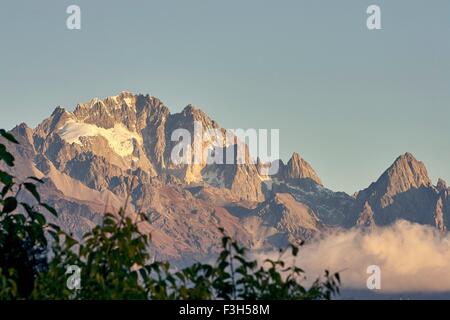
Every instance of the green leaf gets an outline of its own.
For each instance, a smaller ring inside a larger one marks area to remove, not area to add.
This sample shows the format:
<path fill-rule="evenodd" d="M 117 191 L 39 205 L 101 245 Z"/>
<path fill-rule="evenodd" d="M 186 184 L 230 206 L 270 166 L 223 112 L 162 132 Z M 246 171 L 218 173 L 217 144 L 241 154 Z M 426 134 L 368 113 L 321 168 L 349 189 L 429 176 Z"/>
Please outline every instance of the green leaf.
<path fill-rule="evenodd" d="M 51 223 L 49 223 L 48 226 L 56 231 L 60 231 L 61 229 L 58 225 Z"/>
<path fill-rule="evenodd" d="M 58 216 L 58 214 L 54 208 L 44 203 L 40 203 L 40 205 L 46 209 L 52 214 L 56 217 Z"/>
<path fill-rule="evenodd" d="M 12 183 L 5 185 L 2 189 L 1 193 L 1 197 L 4 198 L 8 192 L 12 189 L 13 185 L 13 183 Z"/>
<path fill-rule="evenodd" d="M 22 214 L 16 214 L 15 213 L 14 218 L 16 224 L 20 224 L 20 225 L 25 223 L 26 219 L 24 215 Z"/>
<path fill-rule="evenodd" d="M 12 184 L 13 180 L 13 177 L 7 173 L 0 170 L 0 183 L 1 181 L 4 185 L 8 185 Z"/>
<path fill-rule="evenodd" d="M 54 231 L 50 230 L 48 232 L 52 238 L 56 241 L 58 241 L 59 237 L 58 233 Z"/>
<path fill-rule="evenodd" d="M 40 213 L 36 212 L 33 216 L 33 220 L 34 220 L 39 223 L 38 224 L 43 226 L 46 222 L 46 220 L 44 216 Z"/>
<path fill-rule="evenodd" d="M 29 180 L 27 179 L 33 180 L 41 184 L 45 183 L 44 182 L 44 181 L 36 177 L 31 176 L 26 179 Z"/>
<path fill-rule="evenodd" d="M 5 146 L 2 144 L 0 144 L 0 160 L 3 160 L 7 165 L 11 167 L 14 166 L 14 160 L 15 160 L 13 156 L 7 151 Z"/>
<path fill-rule="evenodd" d="M 40 196 L 35 185 L 31 183 L 23 183 L 24 187 L 28 190 L 39 203 L 41 202 L 40 200 Z"/>
<path fill-rule="evenodd" d="M 66 236 L 65 240 L 67 248 L 68 249 L 69 249 L 76 245 L 77 243 L 77 241 L 71 237 L 70 236 Z"/>
<path fill-rule="evenodd" d="M 13 211 L 17 208 L 17 203 L 18 205 L 16 198 L 12 197 L 8 197 L 10 198 L 6 198 L 4 201 L 2 213 L 9 213 Z"/>
<path fill-rule="evenodd" d="M 340 285 L 341 282 L 340 275 L 339 273 L 335 273 L 335 277 Z"/>
<path fill-rule="evenodd" d="M 34 214 L 34 211 L 32 207 L 26 203 L 21 202 L 21 204 L 24 208 L 25 210 L 28 214 L 30 216 Z"/>
<path fill-rule="evenodd" d="M 292 254 L 293 256 L 297 256 L 299 251 L 299 248 L 296 246 L 295 245 L 291 245 L 292 250 Z"/>
<path fill-rule="evenodd" d="M 19 144 L 19 142 L 15 139 L 13 135 L 7 132 L 3 129 L 0 129 L 0 135 L 2 136 L 9 141 L 16 144 Z"/>

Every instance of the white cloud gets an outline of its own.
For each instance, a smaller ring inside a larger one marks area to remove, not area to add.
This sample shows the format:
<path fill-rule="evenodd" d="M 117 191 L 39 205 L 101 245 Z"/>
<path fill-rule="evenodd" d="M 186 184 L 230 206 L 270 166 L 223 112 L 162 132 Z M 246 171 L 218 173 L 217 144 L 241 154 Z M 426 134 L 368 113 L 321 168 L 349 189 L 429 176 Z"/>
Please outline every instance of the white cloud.
<path fill-rule="evenodd" d="M 370 232 L 355 228 L 347 231 L 336 232 L 301 248 L 296 263 L 305 270 L 309 280 L 313 280 L 322 274 L 325 269 L 335 272 L 339 270 L 344 288 L 361 289 L 367 289 L 366 284 L 367 278 L 371 275 L 366 273 L 367 267 L 371 265 L 378 265 L 381 269 L 381 293 L 419 292 L 450 292 L 450 235 L 440 236 L 435 228 L 403 221 L 399 221 L 391 226 L 380 228 Z"/>

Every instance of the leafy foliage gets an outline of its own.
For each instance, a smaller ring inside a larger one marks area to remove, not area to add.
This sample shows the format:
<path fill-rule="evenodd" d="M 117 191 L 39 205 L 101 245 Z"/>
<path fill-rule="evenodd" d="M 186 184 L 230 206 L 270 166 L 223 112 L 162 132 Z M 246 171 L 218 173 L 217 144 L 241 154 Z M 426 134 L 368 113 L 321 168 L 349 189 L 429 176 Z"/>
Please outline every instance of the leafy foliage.
<path fill-rule="evenodd" d="M 0 170 L 0 182 L 2 186 L 0 198 L 0 298 L 29 298 L 34 288 L 35 278 L 39 272 L 43 272 L 47 267 L 47 240 L 45 235 L 46 221 L 40 209 L 44 209 L 55 212 L 53 208 L 41 202 L 35 183 L 43 183 L 39 179 L 31 177 L 20 183 L 16 183 L 11 175 L 4 171 Z M 5 145 L 0 144 L 0 160 L 10 167 L 14 166 L 14 157 L 6 149 Z M 35 206 L 19 201 L 19 195 L 23 190 L 27 190 L 37 201 Z M 0 135 L 12 143 L 18 143 L 12 135 L 0 129 Z"/>
<path fill-rule="evenodd" d="M 293 265 L 288 267 L 281 257 L 276 260 L 267 260 L 260 266 L 256 260 L 247 259 L 246 249 L 224 234 L 222 240 L 222 250 L 215 264 L 197 263 L 181 270 L 175 270 L 168 262 L 158 262 L 148 263 L 150 257 L 147 248 L 150 238 L 140 232 L 136 223 L 122 211 L 118 216 L 107 214 L 102 225 L 96 227 L 84 236 L 84 241 L 80 243 L 61 231 L 54 235 L 55 243 L 53 248 L 55 256 L 50 263 L 48 272 L 42 274 L 38 279 L 34 298 L 43 299 L 133 299 L 176 300 L 243 299 L 249 300 L 264 299 L 329 299 L 339 292 L 339 275 L 326 273 L 322 281 L 318 279 L 308 290 L 302 286 L 303 270 Z M 67 275 L 64 274 L 67 265 L 76 265 L 81 268 L 82 290 L 70 291 L 65 287 Z M 293 256 L 297 255 L 298 248 L 292 247 Z"/>
<path fill-rule="evenodd" d="M 32 177 L 15 184 L 14 177 L 0 170 L 0 181 L 3 187 L 0 197 L 0 299 L 134 299 L 173 300 L 244 299 L 248 300 L 265 299 L 331 299 L 335 294 L 339 294 L 340 279 L 338 274 L 331 274 L 326 270 L 324 277 L 315 281 L 310 288 L 303 287 L 304 271 L 293 264 L 287 265 L 281 255 L 275 260 L 267 259 L 261 263 L 248 257 L 247 250 L 225 234 L 223 229 L 222 249 L 215 263 L 196 263 L 179 271 L 166 262 L 150 262 L 148 246 L 152 238 L 139 230 L 139 223 L 146 219 L 143 213 L 136 217 L 127 215 L 124 208 L 117 214 L 105 214 L 103 222 L 84 235 L 83 241 L 79 242 L 55 225 L 47 223 L 41 209 L 57 216 L 55 209 L 41 201 L 37 186 L 42 180 Z M 67 266 L 77 266 L 81 271 L 81 289 L 71 291 L 67 285 L 68 277 Z M 0 143 L 0 160 L 10 166 L 14 166 L 14 157 Z M 32 197 L 36 205 L 31 205 L 19 200 L 20 191 L 27 191 Z M 0 129 L 0 135 L 12 143 L 18 143 L 10 134 Z M 297 256 L 299 248 L 291 246 L 292 257 Z M 51 246 L 47 242 L 47 238 L 51 239 Z"/>
<path fill-rule="evenodd" d="M 293 264 L 289 266 L 281 259 L 282 255 L 276 260 L 266 259 L 261 266 L 257 260 L 249 259 L 246 254 L 246 249 L 224 234 L 222 240 L 222 250 L 215 265 L 197 263 L 178 272 L 172 272 L 168 263 L 154 263 L 144 268 L 151 274 L 155 272 L 156 276 L 144 276 L 151 299 L 175 299 L 190 300 L 217 299 L 234 300 L 238 299 L 249 300 L 291 300 L 314 299 L 330 299 L 335 294 L 339 293 L 340 278 L 338 274 L 331 275 L 327 270 L 323 280 L 317 279 L 308 290 L 301 283 L 304 278 L 302 270 Z M 298 251 L 297 247 L 292 246 L 292 255 L 296 256 Z"/>

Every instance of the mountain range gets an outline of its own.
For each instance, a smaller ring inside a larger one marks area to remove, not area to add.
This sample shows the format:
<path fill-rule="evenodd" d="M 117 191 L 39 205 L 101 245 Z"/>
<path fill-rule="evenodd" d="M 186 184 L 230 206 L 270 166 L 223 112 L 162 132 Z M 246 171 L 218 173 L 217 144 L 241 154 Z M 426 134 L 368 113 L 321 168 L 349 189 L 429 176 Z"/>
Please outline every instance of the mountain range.
<path fill-rule="evenodd" d="M 16 158 L 16 166 L 10 170 L 19 178 L 35 176 L 46 181 L 40 188 L 43 198 L 60 212 L 58 219 L 48 215 L 49 220 L 58 224 L 79 239 L 86 231 L 101 222 L 104 212 L 118 212 L 119 208 L 126 206 L 127 215 L 136 216 L 142 212 L 146 219 L 139 223 L 139 229 L 152 235 L 151 250 L 156 258 L 188 262 L 217 252 L 220 236 L 219 226 L 224 228 L 227 233 L 251 248 L 277 248 L 313 239 L 334 229 L 361 228 L 374 228 L 391 224 L 400 219 L 436 227 L 439 232 L 444 232 L 449 224 L 450 210 L 449 188 L 441 178 L 434 186 L 428 175 L 425 165 L 409 153 L 400 155 L 385 172 L 365 189 L 351 195 L 326 188 L 312 166 L 295 152 L 286 164 L 279 160 L 279 171 L 275 176 L 262 175 L 259 163 L 208 164 L 203 162 L 190 164 L 177 164 L 170 160 L 175 143 L 170 136 L 175 129 L 184 129 L 194 134 L 194 122 L 200 122 L 204 128 L 228 132 L 197 107 L 189 105 L 178 113 L 173 113 L 156 97 L 121 91 L 118 95 L 77 105 L 73 111 L 58 107 L 34 129 L 22 123 L 10 131 L 21 144 L 15 145 L 2 141 Z M 212 140 L 203 141 L 203 147 L 211 149 L 235 147 Z"/>

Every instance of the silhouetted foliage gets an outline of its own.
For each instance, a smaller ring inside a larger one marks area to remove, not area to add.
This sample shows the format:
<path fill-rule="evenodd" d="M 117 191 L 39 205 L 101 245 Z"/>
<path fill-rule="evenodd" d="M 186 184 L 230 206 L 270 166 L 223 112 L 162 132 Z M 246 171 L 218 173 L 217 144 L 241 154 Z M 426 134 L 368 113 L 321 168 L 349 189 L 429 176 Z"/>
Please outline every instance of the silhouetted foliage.
<path fill-rule="evenodd" d="M 43 213 L 39 211 L 43 209 L 55 213 L 54 209 L 45 204 L 41 203 L 40 197 L 35 184 L 44 182 L 34 177 L 29 177 L 24 181 L 17 183 L 11 175 L 4 171 L 0 170 L 0 182 L 2 186 L 0 196 L 0 275 L 0 298 L 16 297 L 27 298 L 31 295 L 37 274 L 46 270 L 47 266 L 47 241 L 43 227 L 52 228 L 47 225 Z M 14 166 L 14 158 L 6 149 L 5 145 L 0 144 L 0 160 L 10 167 Z M 35 206 L 19 201 L 20 192 L 28 192 L 35 199 Z M 4 130 L 0 130 L 0 135 L 11 143 L 18 143 L 15 138 Z"/>

